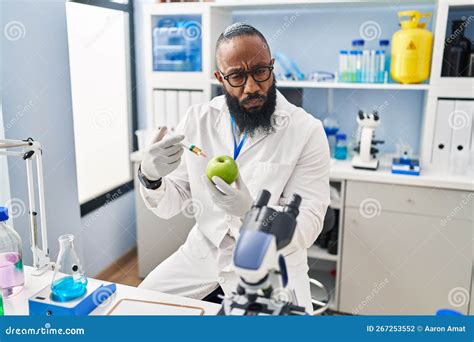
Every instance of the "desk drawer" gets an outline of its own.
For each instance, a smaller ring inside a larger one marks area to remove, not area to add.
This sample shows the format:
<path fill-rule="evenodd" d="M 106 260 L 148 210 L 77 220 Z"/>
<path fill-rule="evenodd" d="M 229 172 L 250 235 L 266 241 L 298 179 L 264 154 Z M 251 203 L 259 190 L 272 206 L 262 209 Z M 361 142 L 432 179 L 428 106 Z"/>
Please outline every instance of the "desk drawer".
<path fill-rule="evenodd" d="M 410 213 L 434 216 L 449 219 L 462 219 L 473 220 L 474 204 L 474 193 L 465 191 L 452 190 L 422 187 L 351 181 L 347 181 L 346 196 L 345 205 L 365 211 L 367 215 L 376 215 L 376 211 L 390 211 Z"/>

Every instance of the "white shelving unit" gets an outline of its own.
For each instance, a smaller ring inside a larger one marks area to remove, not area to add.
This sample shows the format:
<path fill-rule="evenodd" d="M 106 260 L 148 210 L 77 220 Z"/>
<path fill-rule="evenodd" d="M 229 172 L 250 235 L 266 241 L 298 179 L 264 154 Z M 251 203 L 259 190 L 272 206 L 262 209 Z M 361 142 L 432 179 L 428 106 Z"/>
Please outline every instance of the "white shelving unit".
<path fill-rule="evenodd" d="M 353 83 L 331 82 L 298 81 L 291 81 L 277 80 L 277 86 L 281 88 L 303 88 L 330 89 L 357 89 L 380 90 L 429 90 L 429 84 L 416 84 L 410 85 L 391 83 Z M 210 84 L 217 86 L 221 84 L 215 79 L 210 79 Z"/>

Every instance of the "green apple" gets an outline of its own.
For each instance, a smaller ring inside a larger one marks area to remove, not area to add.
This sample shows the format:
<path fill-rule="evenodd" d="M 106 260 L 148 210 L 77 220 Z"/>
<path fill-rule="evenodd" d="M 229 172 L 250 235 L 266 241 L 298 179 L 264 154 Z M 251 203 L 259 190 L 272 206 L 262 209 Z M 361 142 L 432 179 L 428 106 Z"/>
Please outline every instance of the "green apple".
<path fill-rule="evenodd" d="M 207 177 L 212 181 L 212 177 L 217 176 L 224 180 L 226 183 L 231 184 L 234 182 L 238 175 L 238 167 L 236 163 L 232 157 L 225 155 L 220 155 L 222 156 L 217 156 L 210 160 L 207 165 L 206 172 Z"/>

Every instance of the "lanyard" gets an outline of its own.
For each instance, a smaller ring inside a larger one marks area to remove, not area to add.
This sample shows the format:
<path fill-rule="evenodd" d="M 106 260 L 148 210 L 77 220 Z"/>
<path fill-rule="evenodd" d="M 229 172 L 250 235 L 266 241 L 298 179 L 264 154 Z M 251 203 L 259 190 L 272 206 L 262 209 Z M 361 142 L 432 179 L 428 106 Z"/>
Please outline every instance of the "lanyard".
<path fill-rule="evenodd" d="M 234 160 L 236 160 L 239 155 L 242 148 L 247 137 L 247 132 L 245 132 L 241 140 L 240 140 L 239 144 L 237 144 L 236 137 L 235 126 L 235 122 L 231 114 L 231 120 L 233 136 L 234 150 Z"/>

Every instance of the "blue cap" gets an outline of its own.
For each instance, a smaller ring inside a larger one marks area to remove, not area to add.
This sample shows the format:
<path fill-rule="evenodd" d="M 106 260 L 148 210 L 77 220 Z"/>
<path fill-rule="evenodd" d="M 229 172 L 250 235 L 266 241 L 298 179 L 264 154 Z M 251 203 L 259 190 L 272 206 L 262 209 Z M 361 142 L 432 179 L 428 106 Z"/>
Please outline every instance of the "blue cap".
<path fill-rule="evenodd" d="M 337 135 L 336 133 L 336 140 L 346 140 L 347 137 L 346 134 L 342 133 L 338 133 Z"/>
<path fill-rule="evenodd" d="M 0 222 L 3 221 L 5 221 L 9 219 L 8 210 L 8 209 L 9 208 L 5 207 L 0 206 Z"/>
<path fill-rule="evenodd" d="M 389 40 L 387 39 L 382 39 L 379 41 L 379 45 L 382 46 L 388 46 L 389 44 Z"/>
<path fill-rule="evenodd" d="M 364 40 L 362 39 L 355 39 L 357 40 L 353 40 L 352 43 L 353 46 L 363 46 L 364 44 Z"/>
<path fill-rule="evenodd" d="M 348 51 L 346 50 L 340 50 L 340 54 L 348 54 Z"/>

